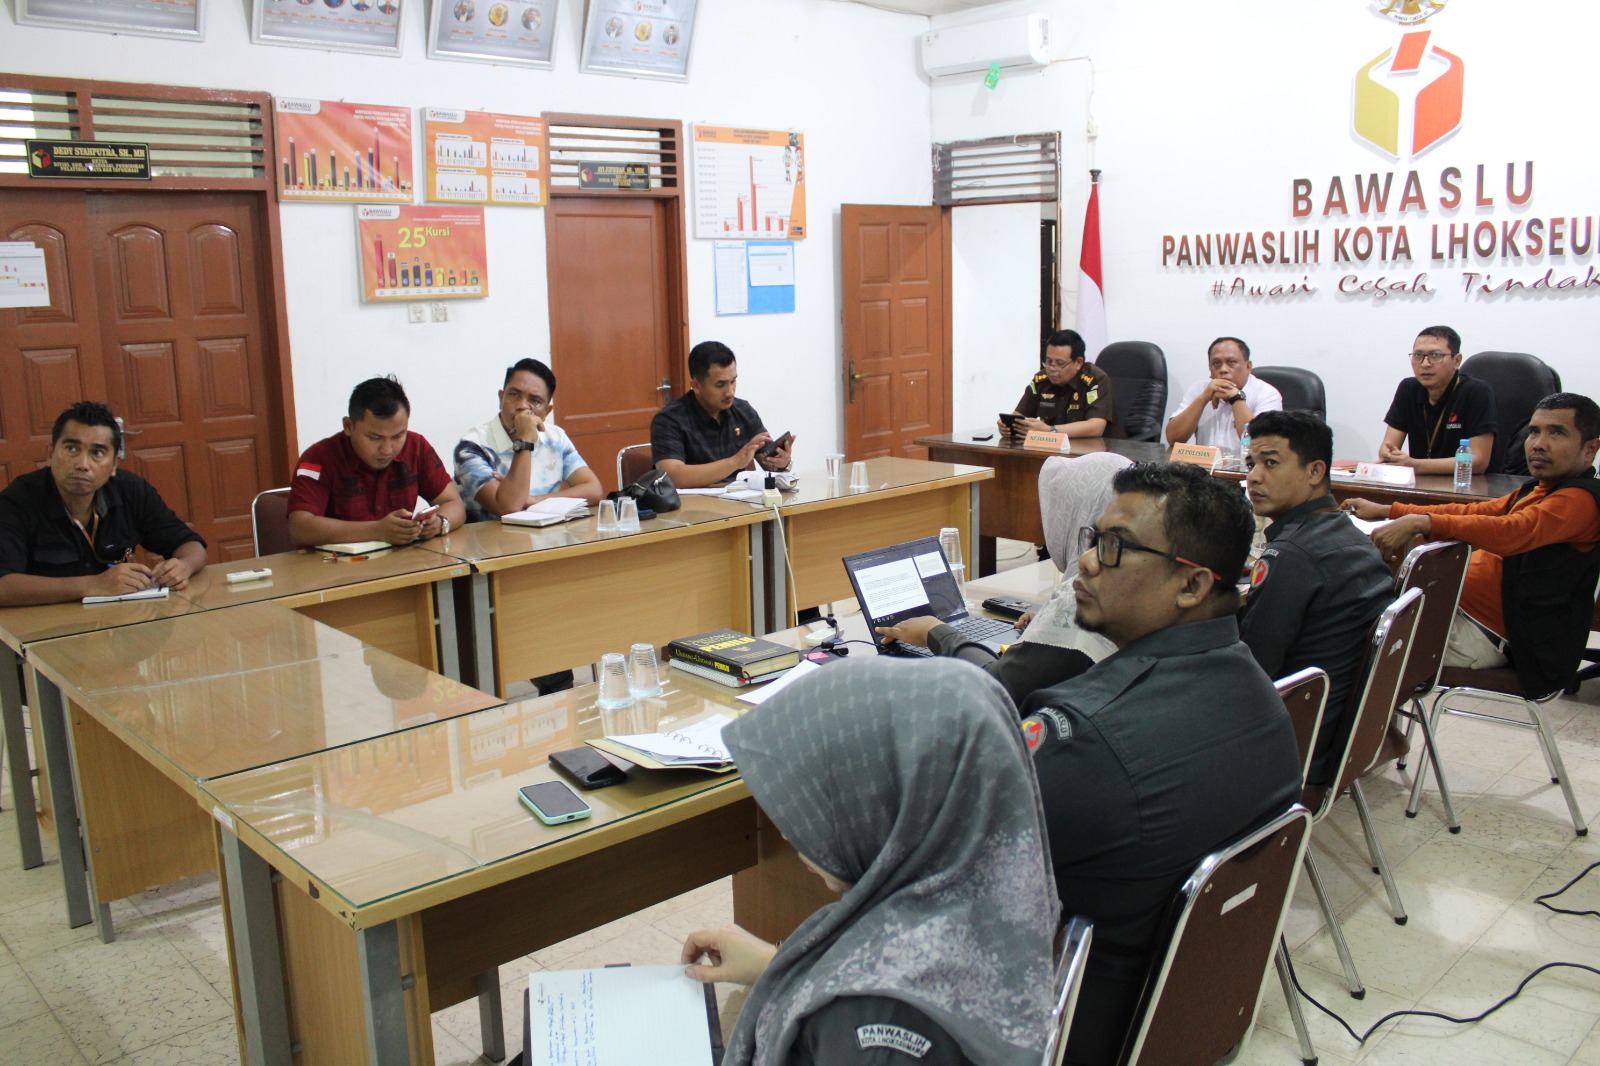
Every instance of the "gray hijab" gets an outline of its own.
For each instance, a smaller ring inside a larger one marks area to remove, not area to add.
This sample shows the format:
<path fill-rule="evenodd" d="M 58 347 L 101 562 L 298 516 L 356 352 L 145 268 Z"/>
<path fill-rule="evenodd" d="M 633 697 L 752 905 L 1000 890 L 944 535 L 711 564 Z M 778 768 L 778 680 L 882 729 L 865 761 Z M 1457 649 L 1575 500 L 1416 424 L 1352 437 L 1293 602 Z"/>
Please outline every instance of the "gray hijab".
<path fill-rule="evenodd" d="M 1023 633 L 1022 640 L 1082 651 L 1097 662 L 1116 650 L 1105 638 L 1079 629 L 1075 619 L 1076 605 L 1071 585 L 1078 574 L 1078 530 L 1093 525 L 1113 497 L 1111 481 L 1117 471 L 1132 464 L 1129 459 L 1108 453 L 1093 453 L 1077 457 L 1052 456 L 1043 463 L 1039 477 L 1039 495 L 1045 543 L 1061 575 L 1049 599 Z"/>
<path fill-rule="evenodd" d="M 722 735 L 751 793 L 770 819 L 801 854 L 851 887 L 839 901 L 818 909 L 786 940 L 750 993 L 728 1042 L 726 1066 L 783 1064 L 803 1018 L 841 996 L 879 996 L 900 1000 L 924 1012 L 960 1043 L 968 1059 L 998 1066 L 1037 1064 L 1042 1053 L 1052 982 L 1051 947 L 1059 906 L 1049 863 L 1038 787 L 1009 701 L 999 685 L 977 668 L 952 658 L 905 662 L 880 658 L 830 665 L 725 727 Z"/>

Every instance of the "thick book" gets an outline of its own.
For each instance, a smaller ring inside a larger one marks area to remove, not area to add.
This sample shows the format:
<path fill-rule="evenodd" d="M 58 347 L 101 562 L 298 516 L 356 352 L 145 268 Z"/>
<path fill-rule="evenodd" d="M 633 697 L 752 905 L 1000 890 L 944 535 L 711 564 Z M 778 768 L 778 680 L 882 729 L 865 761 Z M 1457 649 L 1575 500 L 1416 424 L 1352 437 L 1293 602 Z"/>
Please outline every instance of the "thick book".
<path fill-rule="evenodd" d="M 799 661 L 800 653 L 796 650 L 731 629 L 723 629 L 670 641 L 666 649 L 670 659 L 701 665 L 741 679 L 754 679 L 794 667 Z"/>
<path fill-rule="evenodd" d="M 738 676 L 696 663 L 674 658 L 668 660 L 670 668 L 699 677 L 730 688 L 739 689 L 749 687 L 767 679 L 765 675 L 761 678 L 755 679 Z"/>

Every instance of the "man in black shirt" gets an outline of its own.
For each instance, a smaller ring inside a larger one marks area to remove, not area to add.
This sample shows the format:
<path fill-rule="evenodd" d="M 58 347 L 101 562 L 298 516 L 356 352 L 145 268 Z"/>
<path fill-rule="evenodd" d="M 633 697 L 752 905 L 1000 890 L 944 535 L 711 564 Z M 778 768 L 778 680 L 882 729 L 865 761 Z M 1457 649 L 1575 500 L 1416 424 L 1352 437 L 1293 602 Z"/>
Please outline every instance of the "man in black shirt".
<path fill-rule="evenodd" d="M 1273 686 L 1239 638 L 1237 582 L 1254 533 L 1254 519 L 1239 490 L 1186 463 L 1135 464 L 1114 475 L 1112 501 L 1085 536 L 1075 589 L 1078 627 L 1106 636 L 1118 650 L 1076 678 L 1033 693 L 1022 705 L 1024 736 L 1033 754 L 1063 914 L 1088 916 L 1095 924 L 1091 953 L 1068 1049 L 1069 1063 L 1111 1062 L 1129 1026 L 1150 959 L 1165 946 L 1157 942 L 1160 918 L 1177 888 L 1207 853 L 1284 810 L 1300 796 L 1301 775 L 1292 723 Z"/>
<path fill-rule="evenodd" d="M 207 563 L 205 542 L 164 504 L 152 486 L 138 475 L 117 468 L 123 433 L 108 408 L 96 402 L 80 402 L 65 410 L 54 423 L 48 467 L 16 477 L 0 494 L 0 607 L 72 601 L 91 595 L 119 595 L 159 586 L 181 590 Z M 133 561 L 138 546 L 162 558 L 153 568 Z"/>
<path fill-rule="evenodd" d="M 1329 488 L 1328 471 L 1332 462 L 1332 432 L 1324 421 L 1306 413 L 1268 412 L 1256 416 L 1248 425 L 1251 440 L 1247 492 L 1256 515 L 1272 520 L 1265 530 L 1268 544 L 1252 570 L 1250 594 L 1240 617 L 1240 636 L 1268 677 L 1282 678 L 1308 667 L 1319 667 L 1329 674 L 1329 693 L 1308 780 L 1313 785 L 1328 785 L 1340 769 L 1334 763 L 1348 738 L 1347 703 L 1372 626 L 1395 595 L 1393 575 L 1370 539 L 1339 509 Z"/>
<path fill-rule="evenodd" d="M 1474 474 L 1497 470 L 1495 398 L 1489 384 L 1459 373 L 1461 361 L 1459 334 L 1448 326 L 1430 326 L 1417 335 L 1410 354 L 1413 376 L 1400 382 L 1385 418 L 1386 427 L 1378 461 L 1413 467 L 1418 474 L 1453 474 L 1455 454 L 1463 437 L 1471 441 Z"/>
<path fill-rule="evenodd" d="M 769 472 L 789 469 L 793 436 L 765 457 L 756 454 L 771 439 L 754 407 L 736 398 L 737 364 L 733 351 L 721 342 L 705 341 L 692 348 L 688 360 L 692 388 L 657 412 L 651 423 L 651 442 L 654 461 L 680 487 L 706 487 L 726 481 L 755 462 Z"/>

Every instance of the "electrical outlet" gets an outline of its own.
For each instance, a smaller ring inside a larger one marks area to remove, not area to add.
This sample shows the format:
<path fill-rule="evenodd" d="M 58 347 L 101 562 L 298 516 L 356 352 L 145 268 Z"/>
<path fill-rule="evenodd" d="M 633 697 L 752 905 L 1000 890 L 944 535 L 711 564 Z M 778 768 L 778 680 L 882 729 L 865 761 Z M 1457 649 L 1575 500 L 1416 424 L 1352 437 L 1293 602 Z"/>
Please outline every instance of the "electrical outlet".
<path fill-rule="evenodd" d="M 426 322 L 426 305 L 419 303 L 412 303 L 407 305 L 408 319 L 408 323 L 419 324 Z"/>
<path fill-rule="evenodd" d="M 432 321 L 436 323 L 447 322 L 449 317 L 449 309 L 447 304 L 442 302 L 435 302 L 431 304 L 431 313 Z"/>

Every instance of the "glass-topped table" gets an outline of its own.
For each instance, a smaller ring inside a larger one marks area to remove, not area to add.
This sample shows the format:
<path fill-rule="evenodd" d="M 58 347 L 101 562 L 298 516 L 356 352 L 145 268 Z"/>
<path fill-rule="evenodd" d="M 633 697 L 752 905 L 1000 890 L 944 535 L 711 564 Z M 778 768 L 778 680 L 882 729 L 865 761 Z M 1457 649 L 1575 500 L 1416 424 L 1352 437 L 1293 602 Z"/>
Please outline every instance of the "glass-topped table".
<path fill-rule="evenodd" d="M 30 689 L 45 735 L 46 766 L 73 925 L 96 918 L 103 940 L 112 938 L 108 902 L 215 867 L 211 830 L 197 789 L 204 780 L 404 731 L 498 704 L 500 700 L 424 669 L 275 602 L 260 602 L 29 644 Z M 66 856 L 81 847 L 83 858 L 70 863 Z"/>

